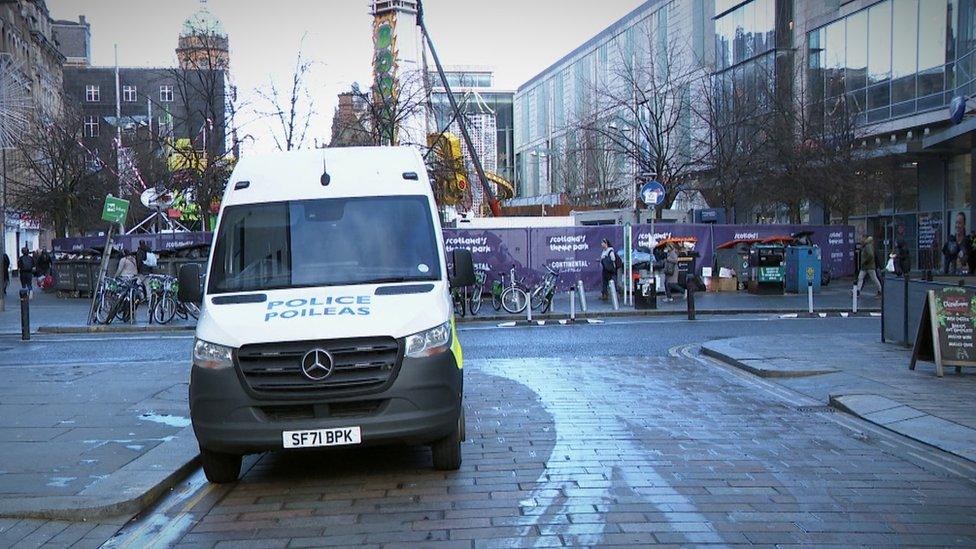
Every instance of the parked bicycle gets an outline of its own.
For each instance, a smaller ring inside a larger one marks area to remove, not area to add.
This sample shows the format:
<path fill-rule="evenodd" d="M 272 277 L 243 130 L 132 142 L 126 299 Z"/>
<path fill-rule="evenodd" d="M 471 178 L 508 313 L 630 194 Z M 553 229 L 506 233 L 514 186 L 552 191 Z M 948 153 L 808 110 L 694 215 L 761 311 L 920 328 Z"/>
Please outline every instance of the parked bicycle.
<path fill-rule="evenodd" d="M 475 283 L 471 289 L 471 293 L 468 299 L 468 305 L 471 315 L 477 315 L 481 308 L 483 300 L 484 287 L 486 280 L 486 272 L 482 270 L 478 270 L 475 274 Z"/>
<path fill-rule="evenodd" d="M 179 286 L 178 280 L 174 277 L 167 277 L 162 278 L 162 290 L 161 295 L 152 311 L 153 319 L 156 323 L 165 324 L 177 317 L 183 320 L 188 320 L 191 316 L 198 320 L 200 312 L 198 306 L 194 303 L 183 302 L 178 300 Z"/>
<path fill-rule="evenodd" d="M 451 288 L 451 295 L 454 313 L 458 317 L 464 317 L 466 310 L 466 288 L 459 287 Z"/>
<path fill-rule="evenodd" d="M 540 284 L 533 289 L 530 295 L 530 305 L 533 310 L 538 310 L 542 313 L 548 312 L 552 306 L 552 301 L 554 296 L 559 275 L 559 273 L 547 265 L 546 268 L 547 272 Z"/>
<path fill-rule="evenodd" d="M 509 285 L 502 291 L 500 297 L 501 305 L 509 314 L 517 314 L 523 312 L 529 303 L 529 297 L 522 283 L 524 279 L 517 279 L 515 265 L 509 271 L 510 280 Z"/>
<path fill-rule="evenodd" d="M 142 285 L 137 278 L 127 278 L 105 277 L 96 294 L 96 303 L 93 309 L 95 321 L 102 324 L 109 324 L 117 318 L 123 322 L 131 322 L 134 318 L 139 305 L 144 302 L 146 297 Z"/>

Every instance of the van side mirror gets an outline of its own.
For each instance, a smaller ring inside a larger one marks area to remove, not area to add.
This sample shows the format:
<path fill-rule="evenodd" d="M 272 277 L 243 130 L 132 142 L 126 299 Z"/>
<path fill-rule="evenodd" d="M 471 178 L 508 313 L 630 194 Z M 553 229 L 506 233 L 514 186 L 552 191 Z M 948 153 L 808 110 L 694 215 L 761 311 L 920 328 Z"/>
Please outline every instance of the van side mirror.
<path fill-rule="evenodd" d="M 450 286 L 454 288 L 470 286 L 475 283 L 475 275 L 472 255 L 469 249 L 457 249 L 453 251 L 453 262 L 454 268 L 453 275 L 450 280 Z"/>
<path fill-rule="evenodd" d="M 179 288 L 177 298 L 181 302 L 198 304 L 202 303 L 201 272 L 201 266 L 196 263 L 188 263 L 181 266 L 178 275 Z"/>

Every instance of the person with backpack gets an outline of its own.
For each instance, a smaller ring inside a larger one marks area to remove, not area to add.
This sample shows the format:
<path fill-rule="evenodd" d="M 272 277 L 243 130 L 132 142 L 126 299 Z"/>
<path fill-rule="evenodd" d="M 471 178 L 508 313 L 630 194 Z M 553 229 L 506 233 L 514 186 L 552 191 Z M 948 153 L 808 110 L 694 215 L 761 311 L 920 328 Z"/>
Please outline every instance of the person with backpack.
<path fill-rule="evenodd" d="M 10 270 L 11 262 L 8 254 L 4 251 L 2 260 L 3 268 L 3 293 L 6 294 L 9 283 L 10 277 Z"/>
<path fill-rule="evenodd" d="M 20 280 L 22 285 L 22 289 L 27 290 L 31 296 L 32 294 L 32 283 L 35 267 L 35 261 L 31 254 L 29 249 L 26 246 L 21 249 L 21 256 L 19 257 L 17 266 Z"/>
<path fill-rule="evenodd" d="M 136 262 L 138 269 L 138 274 L 141 275 L 151 274 L 157 265 L 157 258 L 156 254 L 152 252 L 146 240 L 141 240 L 136 253 Z"/>
<path fill-rule="evenodd" d="M 601 243 L 602 251 L 600 260 L 602 273 L 601 300 L 606 302 L 609 298 L 609 285 L 611 280 L 614 280 L 618 269 L 622 262 L 619 256 L 611 245 L 608 239 L 603 239 Z"/>

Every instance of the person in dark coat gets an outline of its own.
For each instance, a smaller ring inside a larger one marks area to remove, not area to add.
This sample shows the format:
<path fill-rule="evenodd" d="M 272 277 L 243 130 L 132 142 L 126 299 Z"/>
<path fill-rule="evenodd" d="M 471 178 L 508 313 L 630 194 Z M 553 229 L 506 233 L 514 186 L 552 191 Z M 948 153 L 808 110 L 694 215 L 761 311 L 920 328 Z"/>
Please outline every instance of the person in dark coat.
<path fill-rule="evenodd" d="M 32 294 L 32 283 L 35 267 L 35 261 L 28 248 L 26 246 L 21 249 L 21 255 L 18 260 L 18 268 L 19 278 L 22 285 L 22 289 L 25 289 Z"/>
<path fill-rule="evenodd" d="M 895 252 L 896 253 L 895 264 L 895 274 L 899 276 L 903 276 L 911 271 L 911 256 L 907 244 L 904 239 L 898 239 Z"/>
<path fill-rule="evenodd" d="M 146 263 L 148 253 L 151 251 L 147 241 L 141 239 L 136 254 L 136 263 L 138 270 L 138 274 L 141 275 L 150 274 L 152 270 Z"/>
<path fill-rule="evenodd" d="M 609 239 L 603 239 L 601 245 L 603 249 L 601 253 L 601 266 L 602 274 L 601 295 L 600 299 L 604 301 L 609 300 L 609 282 L 614 279 L 616 272 L 616 252 L 610 244 Z"/>
<path fill-rule="evenodd" d="M 7 290 L 9 285 L 10 275 L 10 269 L 11 263 L 8 254 L 4 252 L 2 257 L 3 277 L 3 291 L 5 295 Z"/>

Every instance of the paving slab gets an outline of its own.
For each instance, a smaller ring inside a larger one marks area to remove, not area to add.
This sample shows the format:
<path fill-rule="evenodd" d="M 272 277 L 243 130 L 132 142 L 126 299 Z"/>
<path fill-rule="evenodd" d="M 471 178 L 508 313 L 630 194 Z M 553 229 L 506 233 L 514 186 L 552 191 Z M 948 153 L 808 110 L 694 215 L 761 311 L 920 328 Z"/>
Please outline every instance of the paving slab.
<path fill-rule="evenodd" d="M 768 378 L 789 388 L 903 435 L 976 462 L 976 418 L 972 404 L 976 399 L 976 376 L 973 372 L 949 373 L 943 378 L 935 378 L 933 365 L 923 363 L 914 371 L 908 369 L 911 353 L 910 349 L 862 337 L 842 336 L 801 335 L 787 342 L 772 336 L 747 336 L 707 342 L 702 345 L 702 353 L 760 376 Z M 753 355 L 744 360 L 743 354 Z"/>

